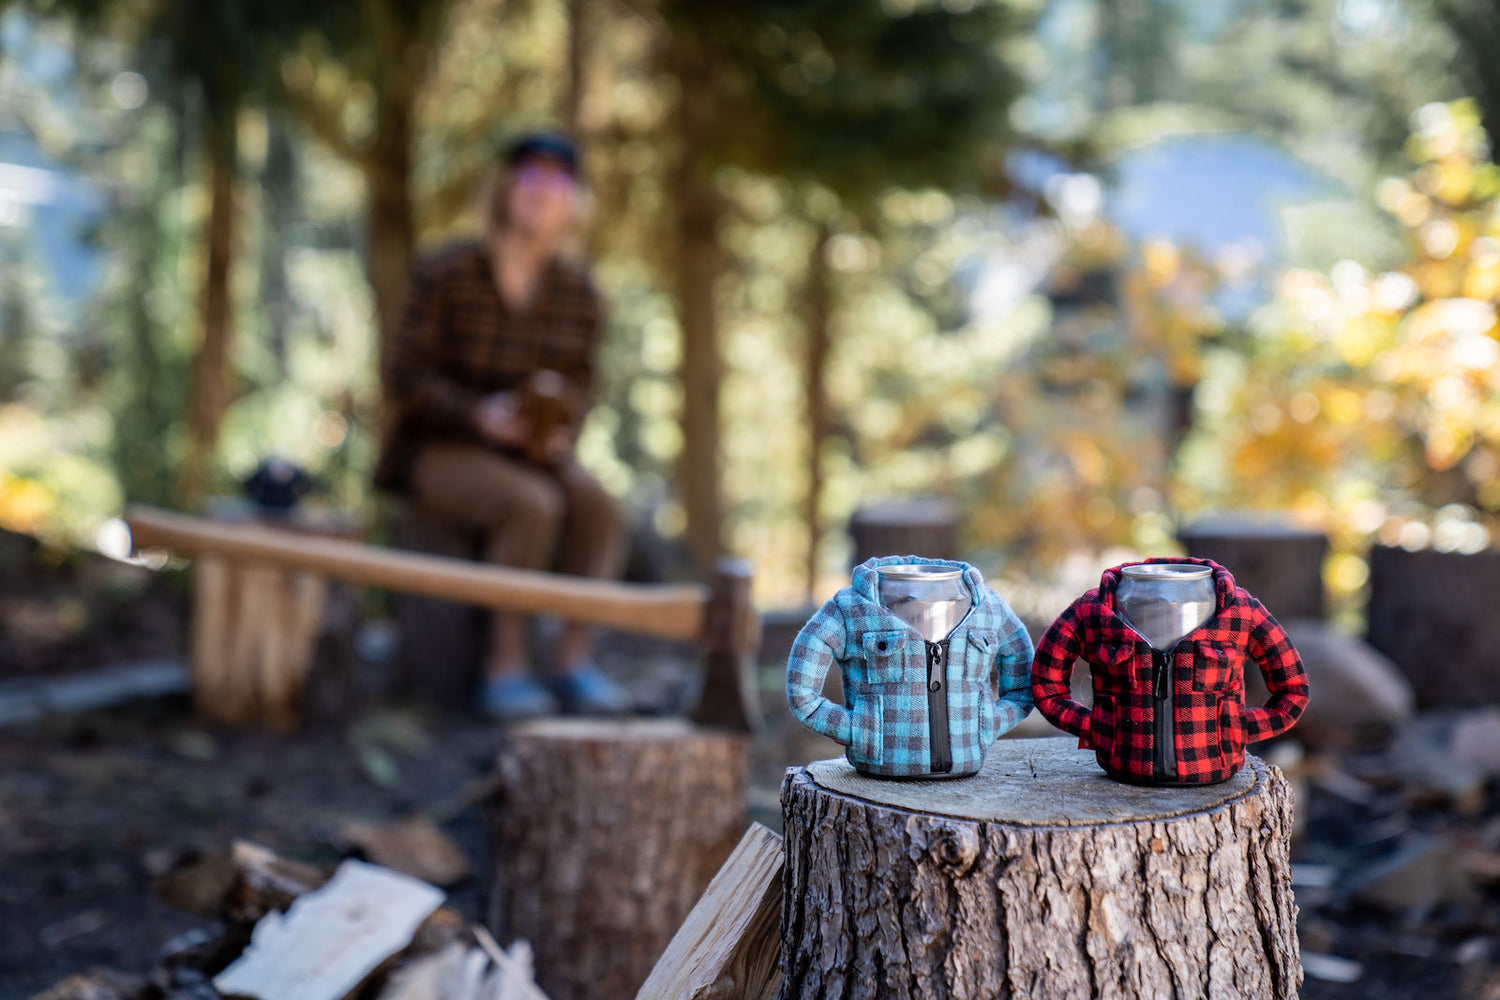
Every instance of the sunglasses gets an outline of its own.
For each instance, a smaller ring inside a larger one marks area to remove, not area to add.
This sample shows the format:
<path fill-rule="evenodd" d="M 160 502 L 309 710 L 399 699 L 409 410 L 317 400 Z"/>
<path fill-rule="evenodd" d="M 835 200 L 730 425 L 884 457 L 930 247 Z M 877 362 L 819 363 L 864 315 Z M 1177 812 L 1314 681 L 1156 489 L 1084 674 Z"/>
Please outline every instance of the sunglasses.
<path fill-rule="evenodd" d="M 519 186 L 527 188 L 547 188 L 559 190 L 571 190 L 576 184 L 574 177 L 564 166 L 545 163 L 529 162 L 516 167 L 513 174 L 514 182 Z"/>

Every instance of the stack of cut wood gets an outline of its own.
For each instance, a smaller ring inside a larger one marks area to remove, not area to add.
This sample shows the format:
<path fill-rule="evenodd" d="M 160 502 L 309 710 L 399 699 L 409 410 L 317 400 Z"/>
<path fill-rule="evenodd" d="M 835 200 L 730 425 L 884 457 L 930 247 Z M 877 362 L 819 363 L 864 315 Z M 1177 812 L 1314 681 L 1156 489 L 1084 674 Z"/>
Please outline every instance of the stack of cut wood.
<path fill-rule="evenodd" d="M 229 852 L 204 857 L 157 880 L 157 890 L 166 900 L 219 921 L 214 932 L 198 931 L 170 944 L 160 965 L 147 978 L 97 971 L 70 977 L 35 1000 L 212 1000 L 225 997 L 252 1000 L 345 1000 L 356 996 L 373 1000 L 548 1000 L 534 982 L 529 945 L 521 941 L 503 950 L 482 926 L 472 925 L 445 904 L 442 890 L 406 874 L 358 860 L 345 860 L 329 878 L 322 870 L 282 859 L 267 849 L 238 842 Z"/>

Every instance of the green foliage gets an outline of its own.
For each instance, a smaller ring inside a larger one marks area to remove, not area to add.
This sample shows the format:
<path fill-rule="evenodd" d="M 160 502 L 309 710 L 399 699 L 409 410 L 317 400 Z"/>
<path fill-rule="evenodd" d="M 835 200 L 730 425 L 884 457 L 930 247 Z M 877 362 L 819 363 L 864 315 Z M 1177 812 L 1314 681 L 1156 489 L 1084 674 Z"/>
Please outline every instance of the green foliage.
<path fill-rule="evenodd" d="M 872 0 L 739 0 L 710 4 L 671 0 L 661 6 L 668 24 L 716 54 L 726 65 L 715 143 L 725 161 L 777 176 L 818 181 L 849 198 L 867 200 L 892 187 L 938 185 L 973 187 L 982 176 L 974 151 L 978 144 L 998 152 L 1008 135 L 1008 108 L 1022 84 L 1005 44 L 1023 28 L 1018 4 L 993 0 L 971 5 L 895 4 Z"/>

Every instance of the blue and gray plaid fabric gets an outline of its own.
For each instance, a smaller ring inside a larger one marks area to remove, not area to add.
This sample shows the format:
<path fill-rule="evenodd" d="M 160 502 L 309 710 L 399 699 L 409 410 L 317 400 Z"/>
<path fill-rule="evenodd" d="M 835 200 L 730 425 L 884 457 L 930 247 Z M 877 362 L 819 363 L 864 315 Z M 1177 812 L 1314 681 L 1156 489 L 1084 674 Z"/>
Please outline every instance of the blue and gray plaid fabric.
<path fill-rule="evenodd" d="M 1033 706 L 1029 673 L 1034 650 L 1026 630 L 1003 599 L 984 586 L 980 571 L 966 563 L 909 556 L 872 558 L 854 569 L 851 586 L 840 589 L 800 631 L 788 659 L 787 696 L 793 713 L 805 726 L 846 746 L 847 759 L 861 772 L 884 776 L 919 776 L 933 773 L 932 742 L 929 725 L 926 646 L 918 633 L 879 603 L 877 566 L 920 562 L 960 568 L 975 605 L 947 639 L 946 681 L 952 776 L 979 771 L 988 744 L 1022 720 Z M 820 695 L 827 673 L 836 664 L 842 672 L 846 705 L 838 705 Z"/>

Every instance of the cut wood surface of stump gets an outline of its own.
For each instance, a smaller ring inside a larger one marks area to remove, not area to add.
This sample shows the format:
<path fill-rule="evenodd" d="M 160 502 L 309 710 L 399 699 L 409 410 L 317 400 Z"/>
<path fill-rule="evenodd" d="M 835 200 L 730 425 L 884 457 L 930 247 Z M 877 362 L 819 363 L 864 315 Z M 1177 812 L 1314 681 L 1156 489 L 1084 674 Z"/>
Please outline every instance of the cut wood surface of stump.
<path fill-rule="evenodd" d="M 1106 779 L 1091 754 L 1068 739 L 1012 739 L 993 744 L 979 775 L 948 781 L 888 781 L 861 776 L 841 758 L 789 769 L 781 791 L 787 851 L 782 923 L 784 998 L 926 998 L 1088 1000 L 1095 998 L 1292 998 L 1302 983 L 1289 859 L 1292 806 L 1290 787 L 1279 771 L 1253 756 L 1229 783 L 1198 788 L 1145 788 Z"/>
<path fill-rule="evenodd" d="M 692 907 L 744 833 L 744 788 L 747 766 L 746 736 L 700 728 L 681 720 L 546 719 L 510 728 L 499 753 L 494 795 L 487 805 L 488 923 L 500 940 L 527 939 L 535 951 L 537 982 L 552 1000 L 632 1000 Z"/>

